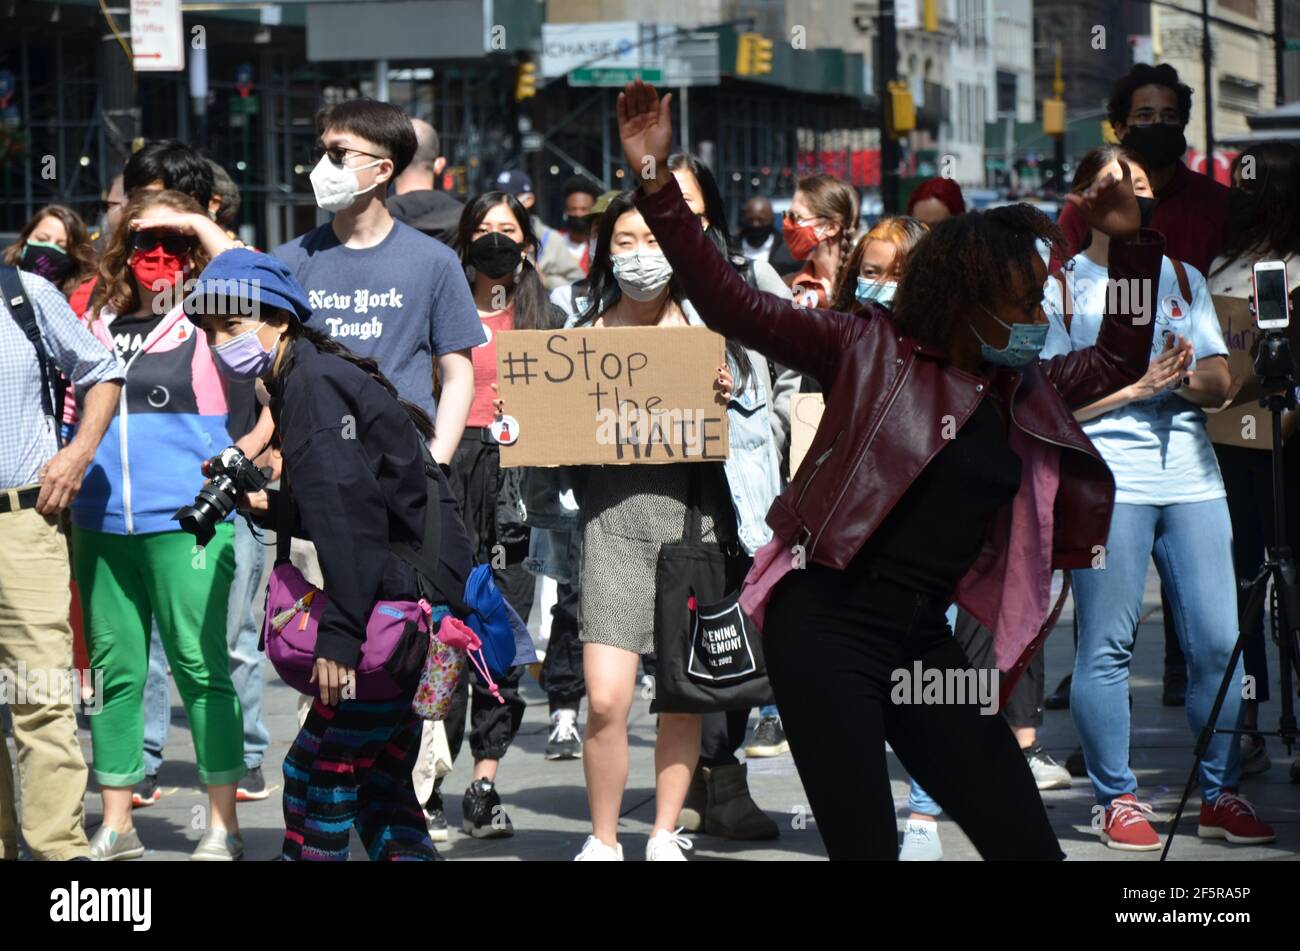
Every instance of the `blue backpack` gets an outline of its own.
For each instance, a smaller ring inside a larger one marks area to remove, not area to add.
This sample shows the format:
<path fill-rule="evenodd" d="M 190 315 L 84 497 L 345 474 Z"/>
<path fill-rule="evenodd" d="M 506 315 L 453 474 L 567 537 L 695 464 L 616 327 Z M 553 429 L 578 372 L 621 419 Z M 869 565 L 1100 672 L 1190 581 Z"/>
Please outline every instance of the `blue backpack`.
<path fill-rule="evenodd" d="M 482 651 L 487 667 L 494 677 L 502 677 L 514 666 L 537 662 L 536 653 L 526 625 L 517 613 L 504 598 L 495 582 L 492 567 L 488 564 L 478 564 L 470 573 L 466 582 L 464 601 L 469 610 L 463 620 L 482 640 Z"/>

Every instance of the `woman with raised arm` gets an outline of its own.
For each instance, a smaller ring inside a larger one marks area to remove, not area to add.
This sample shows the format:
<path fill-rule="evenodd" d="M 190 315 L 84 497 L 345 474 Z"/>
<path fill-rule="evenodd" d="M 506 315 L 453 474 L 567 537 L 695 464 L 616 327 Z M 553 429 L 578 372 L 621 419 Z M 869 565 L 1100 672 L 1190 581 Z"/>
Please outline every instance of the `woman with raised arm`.
<path fill-rule="evenodd" d="M 950 634 L 943 611 L 955 599 L 996 633 L 998 666 L 1014 681 L 1051 628 L 1051 569 L 1086 566 L 1104 540 L 1114 496 L 1114 479 L 1070 413 L 1144 374 L 1153 330 L 1149 314 L 1107 313 L 1095 345 L 1048 361 L 1037 360 L 1048 326 L 1042 307 L 1046 249 L 1062 244 L 1059 232 L 1043 215 L 1023 205 L 964 215 L 941 223 L 912 250 L 891 314 L 872 305 L 867 314 L 795 309 L 746 286 L 702 235 L 666 165 L 672 138 L 668 98 L 639 82 L 627 86 L 618 101 L 620 133 L 630 167 L 647 170 L 635 202 L 701 317 L 711 328 L 819 381 L 826 395 L 826 412 L 803 465 L 767 515 L 775 537 L 755 558 L 741 601 L 764 629 L 766 658 L 793 755 L 831 859 L 895 859 L 898 839 L 884 748 L 885 740 L 988 859 L 1056 859 L 1062 855 L 1024 757 L 1006 724 L 950 689 L 940 703 L 922 703 L 920 678 L 957 686 L 969 664 Z M 1110 272 L 1116 280 L 1154 280 L 1158 277 L 1164 239 L 1141 227 L 1128 173 L 1070 197 L 1090 224 L 1111 237 Z"/>

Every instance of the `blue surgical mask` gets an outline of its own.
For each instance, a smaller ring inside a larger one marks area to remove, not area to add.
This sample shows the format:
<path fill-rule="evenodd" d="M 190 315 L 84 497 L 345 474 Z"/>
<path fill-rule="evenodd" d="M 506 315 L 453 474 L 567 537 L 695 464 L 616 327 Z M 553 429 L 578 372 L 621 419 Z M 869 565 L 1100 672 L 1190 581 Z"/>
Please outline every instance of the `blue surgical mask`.
<path fill-rule="evenodd" d="M 855 298 L 860 304 L 877 303 L 883 306 L 887 306 L 893 301 L 897 286 L 896 282 L 875 281 L 859 276 L 856 283 Z"/>
<path fill-rule="evenodd" d="M 1013 368 L 1023 368 L 1038 359 L 1045 343 L 1049 327 L 1047 323 L 1039 324 L 1021 323 L 1007 324 L 988 308 L 981 308 L 1009 331 L 1009 337 L 1006 346 L 1000 349 L 992 347 L 981 337 L 972 324 L 968 324 L 971 330 L 981 342 L 981 355 L 988 363 Z"/>

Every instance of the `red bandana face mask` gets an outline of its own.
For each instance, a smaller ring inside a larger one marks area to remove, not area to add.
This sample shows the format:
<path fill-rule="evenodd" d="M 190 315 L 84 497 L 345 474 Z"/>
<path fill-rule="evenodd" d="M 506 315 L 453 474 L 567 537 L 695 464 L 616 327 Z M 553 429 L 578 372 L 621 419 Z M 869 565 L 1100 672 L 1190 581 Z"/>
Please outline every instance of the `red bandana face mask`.
<path fill-rule="evenodd" d="M 187 264 L 187 257 L 183 255 L 174 255 L 166 252 L 161 244 L 147 252 L 136 250 L 130 259 L 130 266 L 141 292 L 152 292 L 170 289 L 182 278 Z"/>
<path fill-rule="evenodd" d="M 783 237 L 792 255 L 796 260 L 803 261 L 807 260 L 822 240 L 817 233 L 818 229 L 813 224 L 798 226 L 791 218 L 786 218 L 783 222 Z"/>

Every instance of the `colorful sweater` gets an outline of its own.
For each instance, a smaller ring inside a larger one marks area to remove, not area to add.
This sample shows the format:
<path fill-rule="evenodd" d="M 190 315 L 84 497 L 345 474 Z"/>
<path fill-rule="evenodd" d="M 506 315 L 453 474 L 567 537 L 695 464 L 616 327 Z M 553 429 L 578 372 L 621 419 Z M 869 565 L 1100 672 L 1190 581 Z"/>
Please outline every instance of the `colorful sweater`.
<path fill-rule="evenodd" d="M 72 520 L 83 529 L 114 534 L 141 534 L 180 530 L 172 517 L 179 508 L 191 504 L 204 479 L 200 465 L 229 445 L 226 387 L 202 335 L 179 306 L 167 314 L 126 364 L 126 380 L 115 416 L 101 442 L 72 507 Z M 111 325 L 117 316 L 105 309 L 90 330 L 112 351 Z"/>

